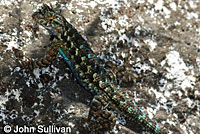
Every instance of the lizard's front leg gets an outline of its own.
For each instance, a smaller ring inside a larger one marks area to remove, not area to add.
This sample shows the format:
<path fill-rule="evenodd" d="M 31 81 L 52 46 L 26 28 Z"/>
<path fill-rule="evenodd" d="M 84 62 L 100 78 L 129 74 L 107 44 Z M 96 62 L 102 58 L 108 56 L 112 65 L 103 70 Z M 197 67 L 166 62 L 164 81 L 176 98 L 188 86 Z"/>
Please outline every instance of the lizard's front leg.
<path fill-rule="evenodd" d="M 42 67 L 50 65 L 55 58 L 57 54 L 57 49 L 53 48 L 55 47 L 50 47 L 50 48 L 42 59 L 35 61 L 27 56 L 23 55 L 23 52 L 22 51 L 15 48 L 13 48 L 14 53 L 17 58 L 17 60 L 21 61 L 20 62 L 20 66 L 23 68 L 24 68 L 32 70 L 36 68 Z M 24 56 L 27 59 L 25 60 L 24 61 Z"/>

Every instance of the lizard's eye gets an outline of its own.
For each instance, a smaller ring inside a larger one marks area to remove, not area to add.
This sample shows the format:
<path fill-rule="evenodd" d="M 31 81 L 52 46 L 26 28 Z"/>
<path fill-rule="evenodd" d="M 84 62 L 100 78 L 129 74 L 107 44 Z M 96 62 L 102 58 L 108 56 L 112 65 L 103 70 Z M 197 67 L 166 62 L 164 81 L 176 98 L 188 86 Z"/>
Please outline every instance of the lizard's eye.
<path fill-rule="evenodd" d="M 48 20 L 51 22 L 54 20 L 52 18 Z"/>
<path fill-rule="evenodd" d="M 48 20 L 48 22 L 52 23 L 54 20 L 52 17 L 50 17 L 46 20 Z"/>

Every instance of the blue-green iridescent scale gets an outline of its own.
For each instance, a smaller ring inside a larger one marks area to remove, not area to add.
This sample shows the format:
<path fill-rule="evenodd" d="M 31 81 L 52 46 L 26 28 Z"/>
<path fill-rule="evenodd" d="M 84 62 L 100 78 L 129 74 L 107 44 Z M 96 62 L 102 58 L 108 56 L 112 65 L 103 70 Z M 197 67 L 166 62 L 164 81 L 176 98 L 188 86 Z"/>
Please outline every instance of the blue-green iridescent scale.
<path fill-rule="evenodd" d="M 114 110 L 118 112 L 127 119 L 135 122 L 145 129 L 151 133 L 159 134 L 163 133 L 159 126 L 153 121 L 147 117 L 146 117 L 145 113 L 140 110 L 137 106 L 134 101 L 129 98 L 128 94 L 122 94 L 119 86 L 114 83 L 110 77 L 108 72 L 104 68 L 100 60 L 96 56 L 88 44 L 72 25 L 66 21 L 66 19 L 47 5 L 43 5 L 43 7 L 33 14 L 33 19 L 39 24 L 46 28 L 49 32 L 59 43 L 54 42 L 54 45 L 58 47 L 58 51 L 65 61 L 74 75 L 79 84 L 85 89 L 90 92 L 94 94 L 106 94 L 110 100 L 110 101 L 114 106 Z"/>

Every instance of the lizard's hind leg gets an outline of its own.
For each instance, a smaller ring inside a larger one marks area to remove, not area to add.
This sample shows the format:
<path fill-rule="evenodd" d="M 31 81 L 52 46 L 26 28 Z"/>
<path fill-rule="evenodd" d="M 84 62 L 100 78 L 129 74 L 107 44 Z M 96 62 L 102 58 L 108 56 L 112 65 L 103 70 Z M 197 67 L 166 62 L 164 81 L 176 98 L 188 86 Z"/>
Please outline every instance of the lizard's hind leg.
<path fill-rule="evenodd" d="M 109 98 L 104 94 L 100 95 L 97 95 L 93 98 L 90 109 L 88 117 L 89 121 L 88 120 L 89 128 L 92 133 L 99 134 L 107 132 L 113 133 L 112 131 L 114 127 L 116 124 L 116 118 L 113 112 L 110 111 L 108 107 L 110 107 L 108 102 L 109 100 Z"/>

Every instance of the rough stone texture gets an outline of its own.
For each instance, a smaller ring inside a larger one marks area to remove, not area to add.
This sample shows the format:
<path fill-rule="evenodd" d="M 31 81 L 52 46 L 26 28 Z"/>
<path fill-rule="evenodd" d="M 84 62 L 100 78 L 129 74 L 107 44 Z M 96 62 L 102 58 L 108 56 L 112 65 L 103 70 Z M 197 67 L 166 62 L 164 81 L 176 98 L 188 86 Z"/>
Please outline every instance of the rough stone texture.
<path fill-rule="evenodd" d="M 200 51 L 200 7 L 200 2 L 193 0 L 188 1 L 176 0 L 149 0 L 145 1 L 127 0 L 96 0 L 92 1 L 86 0 L 76 0 L 68 1 L 60 0 L 56 1 L 50 0 L 43 0 L 44 3 L 52 4 L 54 8 L 58 11 L 87 39 L 95 53 L 105 61 L 111 61 L 119 66 L 132 68 L 131 75 L 135 77 L 128 83 L 120 82 L 124 88 L 135 100 L 145 112 L 159 124 L 169 129 L 169 133 L 186 134 L 198 134 L 200 131 Z M 1 0 L 0 3 L 0 105 L 0 131 L 2 131 L 3 126 L 8 124 L 12 126 L 21 125 L 31 126 L 56 124 L 62 126 L 67 126 L 71 127 L 73 133 L 89 133 L 83 128 L 89 109 L 89 103 L 92 98 L 92 96 L 81 88 L 73 79 L 73 77 L 61 58 L 59 57 L 48 67 L 34 70 L 34 72 L 28 72 L 18 67 L 18 62 L 13 54 L 12 47 L 23 50 L 25 54 L 35 59 L 39 59 L 45 54 L 49 41 L 49 35 L 45 30 L 34 23 L 31 17 L 32 13 L 42 5 L 41 1 L 5 0 Z M 134 125 L 128 123 L 116 133 L 134 133 L 140 131 Z M 118 80 L 123 79 L 119 77 Z"/>

